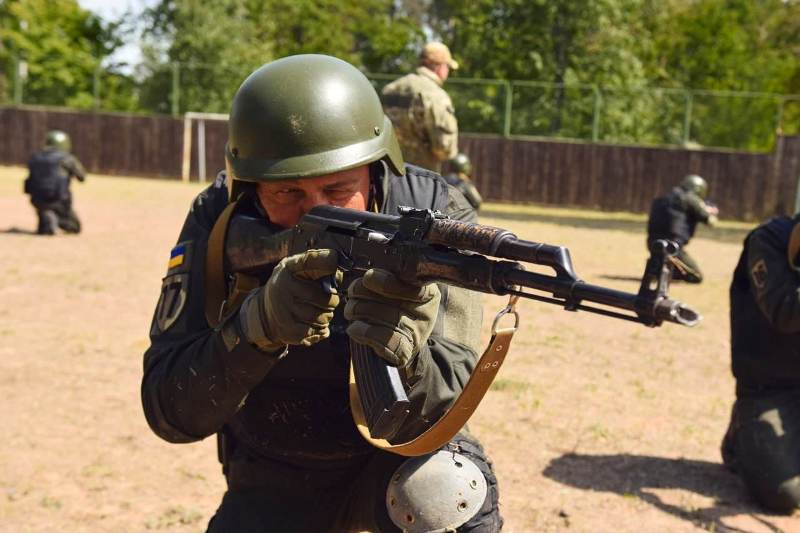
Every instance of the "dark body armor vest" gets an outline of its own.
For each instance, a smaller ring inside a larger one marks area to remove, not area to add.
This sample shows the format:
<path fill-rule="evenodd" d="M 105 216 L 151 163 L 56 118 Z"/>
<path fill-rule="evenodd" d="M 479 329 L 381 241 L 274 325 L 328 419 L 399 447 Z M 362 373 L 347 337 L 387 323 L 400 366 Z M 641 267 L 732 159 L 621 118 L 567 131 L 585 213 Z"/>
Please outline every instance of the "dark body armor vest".
<path fill-rule="evenodd" d="M 30 174 L 25 183 L 25 192 L 30 195 L 34 201 L 52 201 L 59 200 L 67 194 L 69 178 L 62 165 L 63 160 L 69 156 L 65 152 L 57 150 L 44 150 L 34 154 L 30 159 L 28 165 Z"/>
<path fill-rule="evenodd" d="M 689 207 L 686 197 L 688 193 L 679 187 L 675 187 L 669 194 L 655 199 L 651 206 L 648 224 L 648 240 L 665 239 L 672 240 L 683 246 L 691 239 L 695 232 L 698 220 Z"/>

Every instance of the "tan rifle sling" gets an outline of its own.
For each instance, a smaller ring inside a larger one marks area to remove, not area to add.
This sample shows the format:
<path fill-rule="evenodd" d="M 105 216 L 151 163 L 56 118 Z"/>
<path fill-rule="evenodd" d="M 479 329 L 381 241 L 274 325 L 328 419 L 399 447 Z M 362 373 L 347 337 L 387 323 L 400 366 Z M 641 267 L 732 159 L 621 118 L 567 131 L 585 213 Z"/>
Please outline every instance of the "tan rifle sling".
<path fill-rule="evenodd" d="M 363 410 L 353 368 L 352 361 L 350 367 L 350 380 L 349 387 L 351 412 L 357 427 L 363 438 L 376 447 L 382 450 L 404 456 L 418 456 L 434 452 L 450 441 L 467 422 L 485 395 L 499 370 L 509 349 L 512 338 L 518 326 L 519 318 L 515 308 L 518 297 L 512 296 L 507 307 L 498 314 L 493 323 L 491 341 L 478 362 L 462 392 L 447 412 L 433 425 L 414 439 L 403 443 L 393 444 L 386 440 L 371 437 Z M 515 321 L 514 326 L 507 328 L 497 328 L 499 321 L 505 314 L 513 314 Z"/>
<path fill-rule="evenodd" d="M 213 328 L 219 325 L 228 315 L 239 307 L 248 293 L 260 285 L 257 277 L 236 273 L 233 278 L 233 285 L 229 292 L 225 277 L 224 264 L 224 248 L 228 225 L 238 205 L 238 200 L 229 204 L 223 211 L 216 221 L 208 238 L 205 269 L 205 312 L 208 323 Z"/>

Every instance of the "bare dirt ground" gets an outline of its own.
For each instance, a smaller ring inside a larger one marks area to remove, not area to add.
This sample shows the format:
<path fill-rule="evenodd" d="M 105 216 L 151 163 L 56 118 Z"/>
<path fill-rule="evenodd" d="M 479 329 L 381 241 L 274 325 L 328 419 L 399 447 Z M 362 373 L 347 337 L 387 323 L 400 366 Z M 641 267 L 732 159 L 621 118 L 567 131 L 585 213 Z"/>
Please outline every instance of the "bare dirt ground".
<path fill-rule="evenodd" d="M 0 168 L 0 391 L 3 435 L 0 441 L 0 531 L 203 531 L 225 488 L 212 439 L 192 445 L 172 445 L 161 441 L 149 431 L 140 408 L 141 355 L 146 347 L 149 323 L 168 257 L 190 201 L 200 189 L 198 184 L 94 176 L 73 188 L 85 229 L 83 235 L 42 238 L 28 233 L 35 227 L 35 215 L 21 192 L 24 169 Z M 688 248 L 704 268 L 708 279 L 700 286 L 675 285 L 672 295 L 701 309 L 706 319 L 693 330 L 670 325 L 657 329 L 532 302 L 521 303 L 522 324 L 504 369 L 470 425 L 492 454 L 499 479 L 507 532 L 558 531 L 602 532 L 679 531 L 800 532 L 800 518 L 761 514 L 749 501 L 737 479 L 721 468 L 718 449 L 733 397 L 733 381 L 729 373 L 728 286 L 747 225 L 730 223 L 720 230 L 703 230 Z M 645 257 L 642 216 L 556 209 L 488 205 L 481 221 L 511 229 L 523 238 L 569 246 L 578 272 L 585 280 L 635 292 Z M 487 296 L 485 328 L 504 300 Z"/>

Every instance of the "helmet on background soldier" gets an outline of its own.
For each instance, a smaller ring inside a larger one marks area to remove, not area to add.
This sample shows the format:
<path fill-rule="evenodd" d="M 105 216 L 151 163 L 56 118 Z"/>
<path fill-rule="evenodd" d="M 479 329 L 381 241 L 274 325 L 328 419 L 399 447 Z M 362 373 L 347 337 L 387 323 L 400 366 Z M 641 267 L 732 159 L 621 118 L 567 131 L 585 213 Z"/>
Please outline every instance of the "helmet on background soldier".
<path fill-rule="evenodd" d="M 235 199 L 247 183 L 275 180 L 313 177 L 342 171 L 383 160 L 393 172 L 399 175 L 404 173 L 403 159 L 391 122 L 384 114 L 379 97 L 368 79 L 357 69 L 345 61 L 326 55 L 305 54 L 286 57 L 261 66 L 243 82 L 233 99 L 229 120 L 229 138 L 226 147 L 226 167 L 231 188 L 231 200 Z"/>
<path fill-rule="evenodd" d="M 455 157 L 450 160 L 450 165 L 452 170 L 457 173 L 462 173 L 470 177 L 472 173 L 472 167 L 471 162 L 469 158 L 466 154 L 462 153 L 458 153 Z"/>
<path fill-rule="evenodd" d="M 71 140 L 68 134 L 60 130 L 51 130 L 46 134 L 45 143 L 45 147 L 67 152 L 71 151 Z"/>
<path fill-rule="evenodd" d="M 690 174 L 684 177 L 679 186 L 688 192 L 692 192 L 702 199 L 706 199 L 708 192 L 708 185 L 705 179 L 698 175 Z"/>

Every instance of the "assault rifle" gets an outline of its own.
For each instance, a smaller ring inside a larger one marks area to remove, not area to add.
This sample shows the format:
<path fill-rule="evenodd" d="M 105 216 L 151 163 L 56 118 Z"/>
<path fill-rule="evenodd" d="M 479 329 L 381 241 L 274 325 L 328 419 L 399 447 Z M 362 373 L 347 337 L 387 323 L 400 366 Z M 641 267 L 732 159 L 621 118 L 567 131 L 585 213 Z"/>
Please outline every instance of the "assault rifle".
<path fill-rule="evenodd" d="M 583 282 L 574 271 L 569 251 L 564 247 L 522 240 L 507 230 L 453 220 L 436 211 L 401 207 L 397 216 L 329 206 L 316 206 L 296 226 L 277 233 L 270 232 L 264 220 L 239 215 L 231 218 L 225 242 L 226 271 L 234 273 L 254 274 L 272 267 L 283 258 L 310 249 L 330 248 L 338 252 L 340 269 L 359 275 L 372 268 L 386 269 L 408 283 L 439 282 L 485 293 L 516 296 L 559 305 L 570 311 L 586 311 L 656 327 L 666 321 L 688 326 L 694 326 L 701 318 L 697 311 L 667 296 L 671 272 L 670 257 L 677 252 L 677 246 L 667 240 L 653 243 L 638 293 L 634 294 Z M 389 439 L 397 432 L 408 412 L 408 401 L 397 369 L 369 353 L 366 348 L 350 341 L 351 355 L 366 418 L 372 437 Z M 521 262 L 553 268 L 554 276 L 525 270 Z"/>

